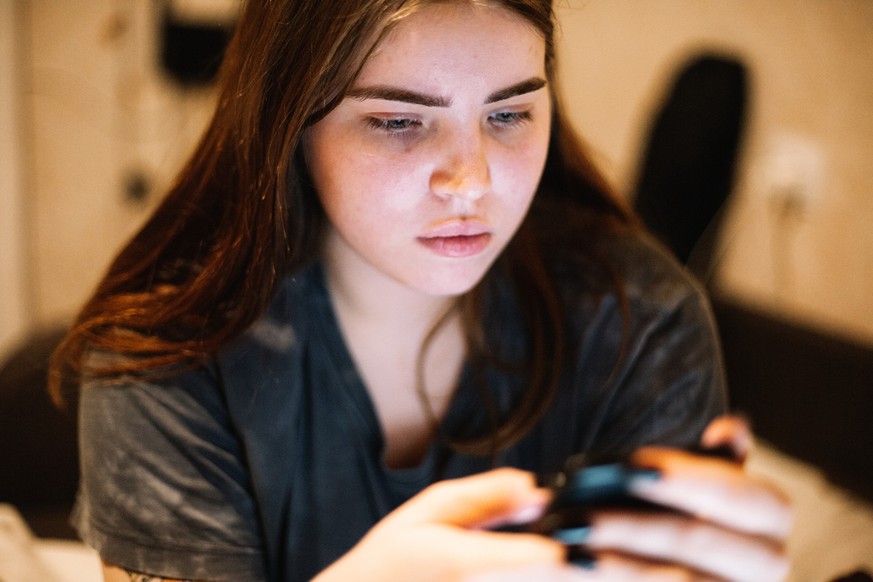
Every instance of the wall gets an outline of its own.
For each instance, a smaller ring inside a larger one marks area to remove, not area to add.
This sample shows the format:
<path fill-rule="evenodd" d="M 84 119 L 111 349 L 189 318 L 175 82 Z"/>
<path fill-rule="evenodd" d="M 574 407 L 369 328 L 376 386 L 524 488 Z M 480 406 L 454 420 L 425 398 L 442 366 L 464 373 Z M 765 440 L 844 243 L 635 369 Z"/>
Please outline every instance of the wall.
<path fill-rule="evenodd" d="M 22 167 L 23 159 L 21 155 L 22 139 L 20 123 L 20 100 L 17 92 L 20 48 L 16 25 L 19 21 L 15 0 L 0 0 L 0 307 L 0 356 L 21 337 L 27 326 L 29 313 L 26 300 L 25 227 L 25 217 Z"/>
<path fill-rule="evenodd" d="M 562 67 L 572 118 L 617 186 L 624 191 L 632 183 L 644 130 L 677 65 L 698 49 L 713 48 L 742 58 L 752 70 L 753 98 L 745 151 L 735 198 L 729 209 L 715 283 L 721 294 L 865 341 L 873 341 L 873 210 L 873 173 L 868 159 L 873 152 L 873 34 L 873 3 L 868 0 L 658 0 L 571 0 L 558 3 L 563 28 Z M 780 147 L 801 149 L 799 174 L 810 181 L 811 201 L 781 213 L 777 193 L 768 180 Z M 821 172 L 805 161 L 807 148 L 820 153 Z"/>
<path fill-rule="evenodd" d="M 25 36 L 27 47 L 25 99 L 28 105 L 30 140 L 29 176 L 33 222 L 31 232 L 35 260 L 31 294 L 37 323 L 44 325 L 67 321 L 91 290 L 116 251 L 150 212 L 202 130 L 214 96 L 209 91 L 183 90 L 166 80 L 157 66 L 157 3 L 140 0 L 78 0 L 74 2 L 32 0 L 26 4 Z"/>

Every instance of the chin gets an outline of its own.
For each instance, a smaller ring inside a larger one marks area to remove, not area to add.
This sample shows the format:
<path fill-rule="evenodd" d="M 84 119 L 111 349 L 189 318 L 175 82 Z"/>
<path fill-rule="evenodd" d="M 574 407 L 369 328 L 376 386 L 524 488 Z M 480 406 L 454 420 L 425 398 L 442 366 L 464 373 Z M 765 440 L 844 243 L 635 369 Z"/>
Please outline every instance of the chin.
<path fill-rule="evenodd" d="M 460 296 L 470 291 L 482 280 L 490 265 L 490 264 L 473 269 L 457 269 L 435 270 L 431 271 L 416 281 L 407 283 L 410 287 L 424 294 L 437 297 L 455 297 Z"/>

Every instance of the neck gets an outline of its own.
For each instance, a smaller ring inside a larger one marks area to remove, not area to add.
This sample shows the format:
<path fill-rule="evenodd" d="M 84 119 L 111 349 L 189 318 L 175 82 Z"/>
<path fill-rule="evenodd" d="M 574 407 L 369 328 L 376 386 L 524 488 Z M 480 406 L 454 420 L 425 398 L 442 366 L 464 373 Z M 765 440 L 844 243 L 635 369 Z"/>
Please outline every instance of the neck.
<path fill-rule="evenodd" d="M 335 251 L 329 243 L 325 247 L 325 270 L 329 292 L 348 348 L 369 393 L 382 427 L 385 445 L 384 456 L 388 466 L 413 466 L 421 460 L 433 435 L 433 422 L 445 414 L 459 377 L 466 351 L 461 322 L 457 313 L 451 314 L 430 340 L 426 352 L 422 352 L 428 334 L 455 303 L 454 297 L 432 296 L 418 292 L 379 271 L 355 254 Z"/>

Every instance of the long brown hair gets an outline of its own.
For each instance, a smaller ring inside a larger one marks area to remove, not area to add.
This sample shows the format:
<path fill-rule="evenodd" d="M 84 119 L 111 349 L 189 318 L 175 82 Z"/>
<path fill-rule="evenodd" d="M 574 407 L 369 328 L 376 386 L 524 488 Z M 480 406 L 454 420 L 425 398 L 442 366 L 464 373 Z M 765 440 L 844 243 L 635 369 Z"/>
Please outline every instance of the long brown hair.
<path fill-rule="evenodd" d="M 309 182 L 300 147 L 305 130 L 340 102 L 373 49 L 395 23 L 421 6 L 438 0 L 253 0 L 246 2 L 221 68 L 217 109 L 201 141 L 158 209 L 115 259 L 54 356 L 50 384 L 56 398 L 60 398 L 61 379 L 73 375 L 157 374 L 201 363 L 245 331 L 265 311 L 281 278 L 317 259 L 325 218 Z M 557 381 L 556 357 L 564 352 L 560 300 L 549 275 L 541 231 L 567 224 L 566 215 L 551 225 L 554 208 L 571 206 L 587 216 L 597 216 L 579 235 L 631 220 L 587 159 L 559 104 L 555 87 L 554 16 L 550 0 L 486 0 L 522 16 L 541 32 L 546 42 L 546 70 L 554 102 L 551 138 L 545 171 L 528 219 L 495 268 L 507 274 L 519 294 L 532 349 L 525 371 L 529 388 L 506 421 L 494 423 L 491 434 L 457 446 L 471 453 L 493 452 L 518 440 L 542 414 Z M 489 276 L 461 301 L 471 360 L 482 363 L 492 358 L 480 325 Z M 85 356 L 93 350 L 125 356 L 93 362 Z M 570 235 L 563 244 L 585 247 L 585 239 Z"/>

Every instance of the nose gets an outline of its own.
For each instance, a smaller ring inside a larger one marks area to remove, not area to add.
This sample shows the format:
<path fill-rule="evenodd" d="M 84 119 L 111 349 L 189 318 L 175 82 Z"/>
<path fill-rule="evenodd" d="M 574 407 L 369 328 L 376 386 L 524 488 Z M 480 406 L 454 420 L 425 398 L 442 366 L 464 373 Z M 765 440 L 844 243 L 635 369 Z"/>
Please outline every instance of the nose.
<path fill-rule="evenodd" d="M 444 154 L 432 174 L 430 180 L 430 189 L 436 195 L 442 198 L 452 198 L 476 201 L 491 189 L 491 178 L 485 140 L 479 131 L 462 134 L 455 133 L 447 137 L 439 147 Z"/>

